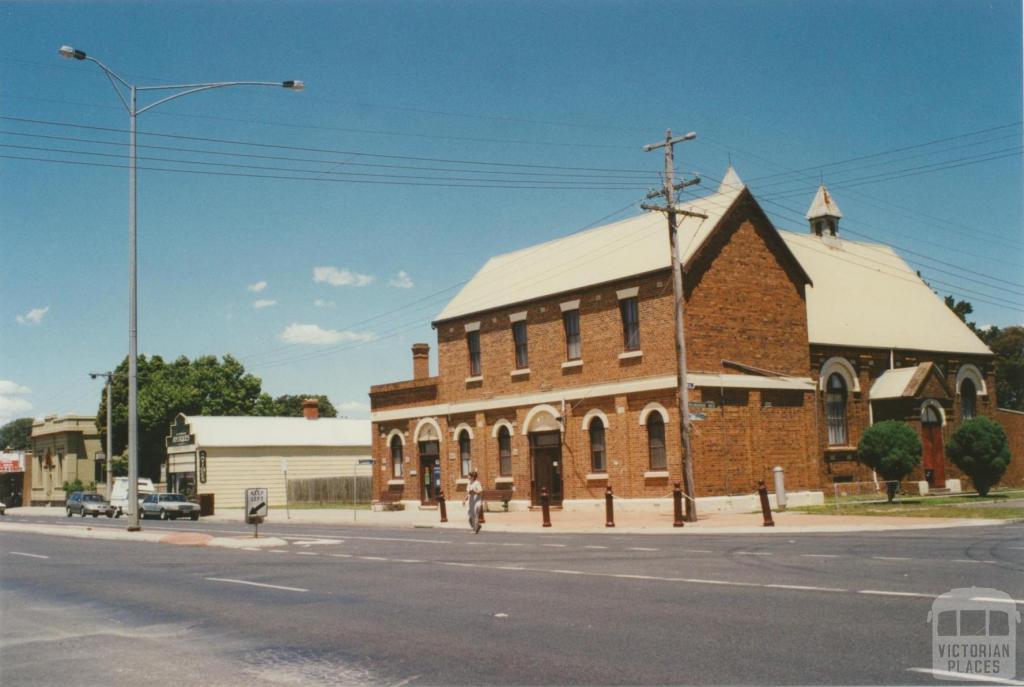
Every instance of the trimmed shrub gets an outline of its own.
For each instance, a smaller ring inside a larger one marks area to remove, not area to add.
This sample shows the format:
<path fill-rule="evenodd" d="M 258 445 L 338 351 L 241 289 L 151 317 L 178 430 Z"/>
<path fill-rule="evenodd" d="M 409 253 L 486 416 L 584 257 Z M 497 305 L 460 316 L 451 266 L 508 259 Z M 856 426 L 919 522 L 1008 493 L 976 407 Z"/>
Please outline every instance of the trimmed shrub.
<path fill-rule="evenodd" d="M 909 425 L 901 421 L 889 420 L 874 424 L 864 432 L 858 445 L 857 458 L 860 462 L 871 468 L 888 482 L 897 482 L 887 484 L 887 495 L 889 502 L 893 500 L 899 482 L 921 463 L 922 446 L 919 437 Z"/>
<path fill-rule="evenodd" d="M 1008 440 L 1002 427 L 996 422 L 984 416 L 979 416 L 963 423 L 953 434 L 946 447 L 946 453 L 952 462 L 969 477 L 980 495 L 986 496 L 991 488 L 998 483 L 1008 468 L 1011 458 Z"/>

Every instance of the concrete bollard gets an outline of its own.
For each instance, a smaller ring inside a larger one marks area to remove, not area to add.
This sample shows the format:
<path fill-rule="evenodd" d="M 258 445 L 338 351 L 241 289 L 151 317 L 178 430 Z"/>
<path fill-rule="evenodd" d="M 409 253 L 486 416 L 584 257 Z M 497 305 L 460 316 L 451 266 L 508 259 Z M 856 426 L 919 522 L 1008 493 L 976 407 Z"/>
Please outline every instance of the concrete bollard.
<path fill-rule="evenodd" d="M 774 486 L 776 497 L 776 507 L 780 512 L 785 510 L 787 502 L 784 480 L 784 469 L 780 466 L 773 467 Z"/>
<path fill-rule="evenodd" d="M 550 498 L 546 487 L 541 489 L 541 499 L 543 523 L 542 527 L 551 527 L 550 514 Z"/>
<path fill-rule="evenodd" d="M 440 523 L 447 523 L 448 521 L 446 507 L 446 502 L 443 490 L 438 492 L 437 500 L 439 505 L 440 517 Z"/>
<path fill-rule="evenodd" d="M 759 482 L 758 491 L 760 498 L 764 522 L 763 523 L 763 527 L 773 527 L 775 523 L 773 520 L 768 495 L 768 491 L 765 483 L 763 480 Z"/>
<path fill-rule="evenodd" d="M 610 528 L 615 526 L 614 521 L 613 491 L 611 486 L 607 486 L 605 495 L 606 515 L 606 527 Z"/>
<path fill-rule="evenodd" d="M 682 504 L 682 490 L 679 482 L 676 482 L 672 491 L 674 515 L 673 527 L 684 527 Z"/>

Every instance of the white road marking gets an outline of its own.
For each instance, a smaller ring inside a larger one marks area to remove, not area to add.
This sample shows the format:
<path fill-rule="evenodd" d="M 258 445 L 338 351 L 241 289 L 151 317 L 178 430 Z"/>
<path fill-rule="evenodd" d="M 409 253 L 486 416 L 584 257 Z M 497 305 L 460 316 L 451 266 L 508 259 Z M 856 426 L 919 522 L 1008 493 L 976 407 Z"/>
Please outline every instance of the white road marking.
<path fill-rule="evenodd" d="M 627 550 L 632 551 L 646 551 L 653 552 L 660 550 L 656 548 L 642 547 L 627 547 L 626 551 Z"/>
<path fill-rule="evenodd" d="M 268 550 L 268 552 L 275 553 L 290 553 L 286 550 L 280 549 L 275 549 L 273 550 Z"/>
<path fill-rule="evenodd" d="M 221 578 L 207 577 L 206 580 L 213 581 L 245 585 L 289 591 L 302 592 L 308 592 L 308 589 L 286 586 L 277 585 L 227 578 Z"/>
<path fill-rule="evenodd" d="M 315 552 L 307 551 L 299 551 L 294 553 L 296 553 L 296 555 L 313 556 L 318 556 L 319 554 Z"/>
<path fill-rule="evenodd" d="M 394 538 L 380 537 L 358 536 L 348 536 L 347 539 L 377 541 L 390 541 L 401 542 L 422 543 L 445 544 L 450 544 L 454 542 L 445 540 L 415 539 L 416 538 Z"/>
<path fill-rule="evenodd" d="M 501 570 L 505 570 L 522 571 L 527 569 L 519 566 L 495 566 L 495 569 Z"/>
<path fill-rule="evenodd" d="M 384 557 L 366 556 L 355 556 L 355 557 L 363 560 L 380 561 L 388 561 L 389 559 Z"/>
<path fill-rule="evenodd" d="M 914 559 L 907 557 L 896 557 L 876 556 L 870 557 L 876 560 L 899 561 L 909 561 Z"/>
<path fill-rule="evenodd" d="M 841 588 L 836 588 L 802 585 L 780 584 L 765 584 L 765 588 L 771 588 L 786 589 L 802 591 L 812 591 L 831 592 L 844 593 L 848 590 Z"/>
<path fill-rule="evenodd" d="M 580 575 L 585 574 L 580 571 L 570 570 L 556 569 L 552 569 L 547 572 L 562 574 Z"/>
<path fill-rule="evenodd" d="M 50 557 L 46 555 L 28 553 L 13 551 L 8 552 L 13 555 L 16 555 L 41 559 L 49 559 Z"/>
<path fill-rule="evenodd" d="M 954 559 L 949 562 L 960 563 L 985 563 L 986 561 L 970 559 Z"/>
<path fill-rule="evenodd" d="M 682 551 L 685 553 L 712 553 L 714 552 L 710 550 L 696 549 L 683 549 Z"/>
<path fill-rule="evenodd" d="M 326 539 L 322 538 L 320 539 L 298 540 L 293 540 L 291 543 L 298 546 L 307 547 L 315 545 L 330 545 L 344 543 L 344 539 Z"/>
<path fill-rule="evenodd" d="M 548 547 L 556 547 L 563 548 L 567 546 L 567 544 L 544 544 L 541 546 Z"/>
<path fill-rule="evenodd" d="M 525 544 L 519 543 L 502 543 L 501 546 L 514 547 L 522 546 Z"/>
<path fill-rule="evenodd" d="M 922 673 L 927 674 L 943 679 L 954 679 L 960 681 L 974 681 L 1005 685 L 1024 685 L 1024 681 L 1015 680 L 993 676 L 987 676 L 972 674 L 968 674 L 925 668 L 907 668 L 908 672 Z"/>
<path fill-rule="evenodd" d="M 937 595 L 933 594 L 928 594 L 909 592 L 902 592 L 878 590 L 857 590 L 857 594 L 907 597 L 914 597 L 934 599 Z"/>
<path fill-rule="evenodd" d="M 423 561 L 424 560 L 416 559 L 393 559 L 394 562 L 405 563 L 422 563 Z"/>
<path fill-rule="evenodd" d="M 343 558 L 351 558 L 354 556 L 350 554 L 331 553 L 330 552 L 329 556 Z"/>
<path fill-rule="evenodd" d="M 481 567 L 476 564 L 460 562 L 439 562 L 440 564 L 449 566 L 460 567 L 468 567 L 470 568 Z"/>
<path fill-rule="evenodd" d="M 829 554 L 802 554 L 801 557 L 822 558 L 839 558 L 839 555 Z"/>
<path fill-rule="evenodd" d="M 735 555 L 746 555 L 765 556 L 769 556 L 773 554 L 769 552 L 755 552 L 741 551 L 737 551 L 732 553 Z"/>
<path fill-rule="evenodd" d="M 583 547 L 586 549 L 594 549 L 605 550 L 609 548 L 610 547 L 605 546 L 595 545 L 587 545 Z"/>

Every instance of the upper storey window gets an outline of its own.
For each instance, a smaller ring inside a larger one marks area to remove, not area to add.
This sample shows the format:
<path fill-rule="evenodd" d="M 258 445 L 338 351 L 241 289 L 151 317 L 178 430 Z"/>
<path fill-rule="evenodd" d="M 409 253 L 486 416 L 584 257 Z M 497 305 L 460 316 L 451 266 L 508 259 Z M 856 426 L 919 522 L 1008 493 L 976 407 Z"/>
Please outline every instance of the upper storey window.
<path fill-rule="evenodd" d="M 515 364 L 517 369 L 523 369 L 528 367 L 528 353 L 527 324 L 525 320 L 513 322 L 512 328 L 515 350 Z"/>
<path fill-rule="evenodd" d="M 470 376 L 480 376 L 482 372 L 481 359 L 480 332 L 477 330 L 467 332 L 467 341 L 469 356 L 469 368 Z"/>
<path fill-rule="evenodd" d="M 563 317 L 566 345 L 566 356 L 567 360 L 577 360 L 581 358 L 581 344 L 579 309 L 564 311 Z"/>
<path fill-rule="evenodd" d="M 625 298 L 620 300 L 620 308 L 622 319 L 624 342 L 624 347 L 626 351 L 640 350 L 640 327 L 639 320 L 638 297 Z"/>

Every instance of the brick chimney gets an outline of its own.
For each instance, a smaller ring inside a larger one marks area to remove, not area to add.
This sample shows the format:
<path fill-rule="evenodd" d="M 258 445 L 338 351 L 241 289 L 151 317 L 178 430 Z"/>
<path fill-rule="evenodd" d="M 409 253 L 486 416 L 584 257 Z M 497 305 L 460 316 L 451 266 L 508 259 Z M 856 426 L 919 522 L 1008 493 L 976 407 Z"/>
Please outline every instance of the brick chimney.
<path fill-rule="evenodd" d="M 415 343 L 412 345 L 413 367 L 413 379 L 424 379 L 429 377 L 429 356 L 430 346 L 426 343 Z"/>
<path fill-rule="evenodd" d="M 302 403 L 302 409 L 303 417 L 309 420 L 315 420 L 319 418 L 318 399 L 314 398 L 304 399 Z"/>

